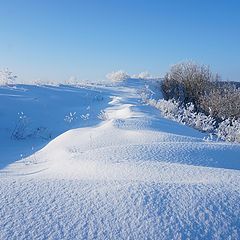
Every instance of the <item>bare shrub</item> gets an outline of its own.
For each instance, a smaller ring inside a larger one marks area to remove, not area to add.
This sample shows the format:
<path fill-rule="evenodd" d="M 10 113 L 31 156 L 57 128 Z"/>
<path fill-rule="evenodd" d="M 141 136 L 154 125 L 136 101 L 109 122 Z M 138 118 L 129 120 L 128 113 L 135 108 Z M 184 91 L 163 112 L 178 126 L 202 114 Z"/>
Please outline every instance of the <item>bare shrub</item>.
<path fill-rule="evenodd" d="M 197 64 L 192 62 L 186 62 L 173 65 L 170 70 L 166 75 L 162 83 L 162 87 L 163 93 L 166 99 L 170 99 L 173 98 L 185 104 L 192 102 L 196 107 L 199 111 L 201 107 L 200 105 L 201 97 L 208 94 L 215 84 L 215 82 L 219 79 L 218 75 L 213 75 L 210 70 L 208 66 L 202 65 Z"/>
<path fill-rule="evenodd" d="M 217 86 L 211 90 L 209 94 L 201 97 L 201 108 L 208 114 L 218 119 L 218 121 L 221 121 L 221 119 L 225 119 L 229 118 L 231 119 L 236 118 L 240 118 L 240 89 L 236 88 L 234 85 L 230 84 L 223 84 Z"/>
<path fill-rule="evenodd" d="M 185 105 L 189 103 L 193 103 L 197 112 L 202 112 L 215 118 L 219 124 L 223 119 L 231 118 L 230 119 L 236 118 L 240 118 L 240 89 L 236 87 L 233 83 L 228 83 L 219 81 L 220 77 L 216 74 L 217 75 L 212 74 L 208 66 L 203 65 L 199 65 L 195 63 L 191 62 L 187 62 L 174 65 L 166 75 L 162 83 L 162 89 L 165 99 L 174 99 Z"/>

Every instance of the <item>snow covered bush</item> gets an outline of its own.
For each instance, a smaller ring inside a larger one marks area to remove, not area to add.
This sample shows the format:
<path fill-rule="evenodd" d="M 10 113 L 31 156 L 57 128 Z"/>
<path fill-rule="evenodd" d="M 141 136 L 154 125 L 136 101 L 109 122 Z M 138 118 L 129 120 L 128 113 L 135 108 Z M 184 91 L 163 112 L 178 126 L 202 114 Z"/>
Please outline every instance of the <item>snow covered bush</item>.
<path fill-rule="evenodd" d="M 152 106 L 160 110 L 163 116 L 169 119 L 174 120 L 185 125 L 185 124 L 195 128 L 202 131 L 211 132 L 215 129 L 215 125 L 216 123 L 214 119 L 210 116 L 206 116 L 205 114 L 196 112 L 195 109 L 194 105 L 192 103 L 188 104 L 185 106 L 183 105 L 179 102 L 173 99 L 169 100 L 161 100 L 155 101 L 157 100 L 149 99 L 147 103 Z"/>
<path fill-rule="evenodd" d="M 179 112 L 180 108 L 179 103 L 175 100 L 174 99 L 168 100 L 158 100 L 158 101 L 153 99 L 149 99 L 147 102 L 149 105 L 154 107 L 161 111 L 161 112 L 163 116 L 168 118 L 168 119 L 180 121 L 179 116 Z"/>
<path fill-rule="evenodd" d="M 220 123 L 222 120 L 222 118 L 240 118 L 240 89 L 235 86 L 237 85 L 233 83 L 228 83 L 219 81 L 220 77 L 217 75 L 212 74 L 208 66 L 203 65 L 199 65 L 191 62 L 175 64 L 166 75 L 161 85 L 163 94 L 165 99 L 174 99 L 185 105 L 191 102 L 193 103 L 195 107 L 197 112 L 202 112 L 213 117 Z"/>
<path fill-rule="evenodd" d="M 220 77 L 217 75 L 212 74 L 208 66 L 195 64 L 191 62 L 175 64 L 166 75 L 161 85 L 163 94 L 166 100 L 161 100 L 157 102 L 153 103 L 153 105 L 162 111 L 163 115 L 169 118 L 188 125 L 200 130 L 208 132 L 212 132 L 220 138 L 226 141 L 236 142 L 240 142 L 239 132 L 240 132 L 240 90 L 235 82 L 229 83 L 219 81 Z M 151 100 L 148 101 L 151 105 Z"/>
<path fill-rule="evenodd" d="M 220 139 L 230 142 L 236 142 L 240 143 L 240 119 L 233 119 L 229 118 L 224 120 L 218 124 L 215 118 L 209 115 L 208 116 L 200 112 L 196 112 L 194 105 L 191 103 L 184 105 L 177 101 L 173 99 L 167 100 L 159 100 L 157 101 L 153 99 L 148 99 L 147 101 L 145 100 L 146 103 L 160 110 L 162 115 L 167 118 L 178 122 L 182 124 L 187 125 L 204 132 L 210 133 L 216 135 Z"/>
<path fill-rule="evenodd" d="M 16 80 L 17 76 L 13 75 L 13 73 L 7 69 L 3 69 L 5 70 L 1 70 L 0 73 L 0 86 L 3 85 L 14 84 Z"/>
<path fill-rule="evenodd" d="M 232 119 L 228 118 L 221 122 L 216 130 L 216 135 L 219 136 L 217 137 L 226 141 L 232 142 L 236 142 L 240 143 L 240 119 Z"/>
<path fill-rule="evenodd" d="M 195 105 L 194 107 L 193 103 L 190 103 L 185 106 L 181 106 L 180 108 L 182 108 L 182 117 L 181 122 L 185 123 L 190 126 L 194 127 L 196 129 L 206 132 L 213 132 L 215 128 L 216 124 L 216 122 L 214 118 L 210 116 L 205 115 L 204 113 L 198 112 L 195 109 Z"/>
<path fill-rule="evenodd" d="M 113 72 L 112 72 L 106 75 L 107 79 L 109 79 L 111 81 L 116 82 L 120 82 L 125 80 L 131 77 L 125 72 L 121 70 Z"/>

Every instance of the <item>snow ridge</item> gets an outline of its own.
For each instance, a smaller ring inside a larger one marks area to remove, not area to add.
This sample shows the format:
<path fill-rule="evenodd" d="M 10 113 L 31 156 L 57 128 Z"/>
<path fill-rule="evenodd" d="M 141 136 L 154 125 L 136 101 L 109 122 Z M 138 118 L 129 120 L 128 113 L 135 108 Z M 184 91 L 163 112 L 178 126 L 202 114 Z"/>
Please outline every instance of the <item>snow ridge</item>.
<path fill-rule="evenodd" d="M 92 91 L 98 92 L 98 98 L 91 107 L 94 118 L 90 118 L 86 126 L 76 123 L 75 128 L 64 132 L 56 137 L 39 150 L 27 157 L 14 162 L 2 168 L 0 172 L 0 201 L 1 205 L 0 239 L 7 239 L 236 239 L 240 238 L 240 185 L 240 149 L 239 145 L 217 142 L 208 142 L 204 141 L 205 134 L 190 128 L 160 117 L 156 109 L 142 104 L 139 94 L 139 89 L 143 88 L 146 82 L 140 81 L 126 80 L 122 85 L 118 83 L 116 86 L 99 86 L 94 89 L 86 88 L 82 89 L 80 94 L 85 98 L 92 96 Z M 83 109 L 80 102 L 78 107 L 81 114 L 85 114 L 86 105 Z M 100 110 L 104 111 L 105 117 L 97 120 Z M 108 99 L 107 105 L 101 98 Z"/>

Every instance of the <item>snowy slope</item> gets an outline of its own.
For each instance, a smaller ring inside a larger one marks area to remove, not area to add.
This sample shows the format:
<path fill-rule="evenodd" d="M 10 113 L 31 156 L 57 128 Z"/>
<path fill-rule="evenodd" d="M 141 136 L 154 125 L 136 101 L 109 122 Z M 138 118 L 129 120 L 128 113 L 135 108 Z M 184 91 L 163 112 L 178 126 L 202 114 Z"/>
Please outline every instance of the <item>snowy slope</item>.
<path fill-rule="evenodd" d="M 82 88 L 75 88 L 68 86 L 43 86 L 21 85 L 10 87 L 0 87 L 0 153 L 0 168 L 18 159 L 32 154 L 51 140 L 60 134 L 70 129 L 80 127 L 85 127 L 89 125 L 94 125 L 100 122 L 97 116 L 101 110 L 105 108 L 110 100 L 108 93 L 103 90 L 89 86 Z M 20 130 L 25 124 L 24 137 L 24 141 L 20 141 L 14 137 L 11 136 L 19 125 Z M 27 118 L 23 124 L 20 118 L 23 116 Z M 70 115 L 75 113 L 73 120 L 69 119 Z"/>
<path fill-rule="evenodd" d="M 133 80 L 114 86 L 83 87 L 85 88 L 19 86 L 15 89 L 0 89 L 0 97 L 5 104 L 1 104 L 1 136 L 0 207 L 0 239 L 240 239 L 240 146 L 221 142 L 208 142 L 202 141 L 205 135 L 193 129 L 162 118 L 157 110 L 142 104 L 139 94 L 144 85 L 144 81 Z M 32 116 L 32 124 L 28 131 L 33 132 L 41 123 L 53 137 L 47 139 L 31 134 L 24 140 L 16 140 L 9 138 L 12 127 L 8 119 L 13 119 L 14 111 L 18 108 Z M 75 112 L 78 117 L 69 123 L 63 120 L 68 112 Z M 19 154 L 23 149 L 26 153 L 22 160 Z M 90 114 L 87 120 L 80 116 Z M 26 90 L 21 92 L 21 87 Z M 104 109 L 103 114 L 98 115 Z"/>

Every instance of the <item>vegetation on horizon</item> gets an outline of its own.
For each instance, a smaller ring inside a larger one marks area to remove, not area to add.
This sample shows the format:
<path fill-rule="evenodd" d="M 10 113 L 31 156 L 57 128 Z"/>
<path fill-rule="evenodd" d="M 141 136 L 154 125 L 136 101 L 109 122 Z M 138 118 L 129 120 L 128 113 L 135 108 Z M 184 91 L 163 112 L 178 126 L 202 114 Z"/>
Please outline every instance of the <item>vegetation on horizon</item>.
<path fill-rule="evenodd" d="M 198 64 L 191 62 L 185 62 L 173 66 L 165 76 L 161 84 L 161 88 L 165 99 L 160 100 L 148 99 L 147 103 L 161 110 L 162 114 L 168 118 L 172 119 L 181 123 L 186 124 L 204 132 L 208 132 L 215 135 L 222 140 L 233 142 L 240 142 L 240 89 L 234 83 L 230 82 L 229 83 L 220 81 L 220 78 L 218 74 L 213 74 L 208 66 Z"/>

